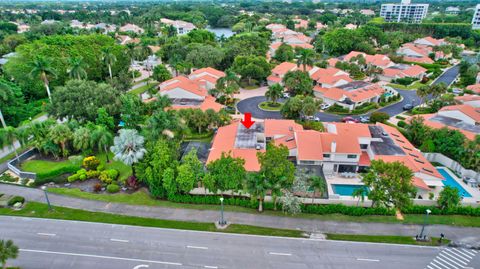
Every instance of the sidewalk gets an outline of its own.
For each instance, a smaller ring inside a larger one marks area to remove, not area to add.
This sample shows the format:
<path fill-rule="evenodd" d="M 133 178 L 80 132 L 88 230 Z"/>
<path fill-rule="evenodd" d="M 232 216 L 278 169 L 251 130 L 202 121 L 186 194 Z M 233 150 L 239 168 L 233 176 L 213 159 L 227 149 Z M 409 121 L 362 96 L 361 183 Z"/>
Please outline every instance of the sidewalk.
<path fill-rule="evenodd" d="M 377 223 L 367 223 L 324 221 L 312 219 L 272 216 L 265 214 L 257 214 L 234 212 L 226 211 L 224 216 L 228 221 L 233 223 L 285 229 L 297 229 L 309 232 L 326 233 L 351 234 L 390 235 L 395 235 L 414 236 L 420 232 L 421 225 L 412 225 Z M 145 206 L 139 206 L 116 203 L 109 203 L 91 200 L 87 200 L 54 194 L 50 192 L 49 197 L 50 201 L 53 205 L 99 212 L 161 219 L 187 221 L 210 222 L 216 222 L 219 218 L 219 212 L 210 210 L 200 210 Z M 427 227 L 427 233 L 433 236 L 438 236 L 443 232 L 446 237 L 455 241 L 470 244 L 478 244 L 480 241 L 480 228 L 464 227 L 455 227 L 443 225 L 432 225 Z M 45 202 L 43 190 L 3 184 L 0 184 L 0 193 L 23 196 L 30 201 Z"/>

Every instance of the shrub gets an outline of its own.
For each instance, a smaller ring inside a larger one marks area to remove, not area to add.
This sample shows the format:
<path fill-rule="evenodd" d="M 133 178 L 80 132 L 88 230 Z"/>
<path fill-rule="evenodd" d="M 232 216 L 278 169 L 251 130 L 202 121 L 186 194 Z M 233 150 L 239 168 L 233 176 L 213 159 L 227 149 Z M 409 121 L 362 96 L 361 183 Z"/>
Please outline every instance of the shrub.
<path fill-rule="evenodd" d="M 404 86 L 407 86 L 411 84 L 418 79 L 411 77 L 405 77 L 403 78 L 399 78 L 395 80 L 396 83 Z"/>
<path fill-rule="evenodd" d="M 94 170 L 90 170 L 86 172 L 86 175 L 88 179 L 97 178 L 98 178 L 101 172 L 99 171 Z"/>
<path fill-rule="evenodd" d="M 17 203 L 22 203 L 22 205 L 25 201 L 24 197 L 19 196 L 15 196 L 11 198 L 8 202 L 8 206 L 10 206 L 10 207 L 16 204 Z"/>
<path fill-rule="evenodd" d="M 13 182 L 17 182 L 17 178 L 14 177 L 7 173 L 5 173 L 0 176 L 0 181 L 8 182 L 13 183 Z"/>
<path fill-rule="evenodd" d="M 310 121 L 300 121 L 302 122 L 298 122 L 305 128 L 303 129 L 310 130 L 323 131 L 324 129 L 324 127 L 322 122 Z"/>
<path fill-rule="evenodd" d="M 119 173 L 117 170 L 113 169 L 107 169 L 109 170 L 105 170 L 100 173 L 99 178 L 102 182 L 109 184 L 110 183 L 118 178 Z"/>
<path fill-rule="evenodd" d="M 101 171 L 105 170 L 105 165 L 104 164 L 100 164 L 97 168 L 97 171 Z"/>
<path fill-rule="evenodd" d="M 100 164 L 100 160 L 99 160 L 94 156 L 89 156 L 85 158 L 84 157 L 82 164 L 82 166 L 88 170 L 93 170 L 97 169 L 97 168 Z"/>
<path fill-rule="evenodd" d="M 86 174 L 82 174 L 80 175 L 79 176 L 79 180 L 83 181 L 87 179 L 87 175 Z"/>
<path fill-rule="evenodd" d="M 387 121 L 390 117 L 387 113 L 381 112 L 373 112 L 370 117 L 370 121 L 373 123 L 379 122 L 383 123 Z"/>
<path fill-rule="evenodd" d="M 116 184 L 109 184 L 106 189 L 108 193 L 114 193 L 119 192 L 120 188 L 120 186 Z"/>
<path fill-rule="evenodd" d="M 395 115 L 395 118 L 401 120 L 405 120 L 406 118 L 402 116 L 397 115 L 396 117 Z"/>
<path fill-rule="evenodd" d="M 67 178 L 67 181 L 71 183 L 72 182 L 79 180 L 79 176 L 80 176 L 79 174 L 75 174 L 70 176 Z"/>
<path fill-rule="evenodd" d="M 100 192 L 102 188 L 102 184 L 100 183 L 96 183 L 93 188 L 94 192 Z"/>
<path fill-rule="evenodd" d="M 55 178 L 61 175 L 69 173 L 74 173 L 78 170 L 78 166 L 71 164 L 73 165 L 68 165 L 60 167 L 57 169 L 42 173 L 37 173 L 36 176 L 36 183 L 41 182 L 45 182 L 50 179 Z"/>
<path fill-rule="evenodd" d="M 405 128 L 407 125 L 408 124 L 404 121 L 400 120 L 397 124 L 398 127 Z"/>

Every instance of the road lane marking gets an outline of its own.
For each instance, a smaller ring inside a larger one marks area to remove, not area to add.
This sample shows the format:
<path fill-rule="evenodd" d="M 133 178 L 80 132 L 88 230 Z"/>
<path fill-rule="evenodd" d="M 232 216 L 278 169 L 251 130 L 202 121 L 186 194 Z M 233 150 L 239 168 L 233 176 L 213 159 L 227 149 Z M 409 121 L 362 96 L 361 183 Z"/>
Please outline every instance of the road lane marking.
<path fill-rule="evenodd" d="M 438 256 L 437 256 L 436 260 L 437 259 L 442 262 L 454 268 L 454 269 L 458 269 L 458 267 L 454 265 L 442 257 Z"/>
<path fill-rule="evenodd" d="M 46 236 L 53 236 L 51 237 L 56 236 L 56 234 L 50 233 L 37 233 L 37 235 Z"/>
<path fill-rule="evenodd" d="M 208 248 L 209 247 L 197 246 L 193 246 L 187 245 L 186 248 L 195 249 L 202 249 L 207 250 Z"/>
<path fill-rule="evenodd" d="M 20 249 L 22 252 L 39 253 L 47 254 L 60 255 L 68 256 L 85 257 L 102 259 L 119 260 L 128 261 L 132 261 L 146 263 L 151 263 L 169 265 L 182 266 L 182 263 L 170 262 L 163 261 L 149 260 L 131 258 L 127 258 L 111 256 L 95 255 L 89 254 L 75 253 L 63 252 L 49 251 L 43 250 L 25 249 Z"/>
<path fill-rule="evenodd" d="M 130 241 L 128 240 L 118 239 L 112 238 L 111 237 L 110 241 L 117 242 L 127 243 Z"/>
<path fill-rule="evenodd" d="M 273 252 L 269 252 L 270 255 L 286 256 L 290 256 L 293 254 L 289 253 L 283 253 Z"/>
<path fill-rule="evenodd" d="M 439 254 L 439 255 L 444 256 L 449 258 L 453 261 L 457 262 L 455 263 L 460 263 L 465 264 L 462 266 L 466 266 L 467 264 L 467 263 L 455 256 L 450 254 L 449 252 L 444 251 L 440 253 Z"/>
<path fill-rule="evenodd" d="M 469 259 L 465 258 L 465 257 L 460 255 L 456 252 L 452 251 L 452 250 L 447 248 L 446 250 L 445 248 L 446 252 L 447 252 L 452 255 L 456 257 L 458 257 L 459 261 L 460 259 L 466 261 L 464 262 L 469 262 Z"/>
<path fill-rule="evenodd" d="M 216 266 L 209 266 L 205 265 L 204 268 L 214 269 L 218 269 L 218 267 Z"/>
<path fill-rule="evenodd" d="M 452 248 L 452 250 L 453 250 L 459 254 L 461 254 L 460 256 L 466 257 L 466 259 L 470 260 L 474 257 L 470 255 L 465 253 L 466 252 L 463 252 L 455 248 Z"/>
<path fill-rule="evenodd" d="M 138 265 L 134 267 L 133 268 L 133 269 L 148 268 L 149 268 L 149 265 L 141 264 L 142 265 Z"/>
<path fill-rule="evenodd" d="M 431 265 L 438 269 L 442 269 L 442 268 L 433 263 L 433 261 L 429 264 Z M 428 267 L 428 266 L 427 265 L 427 267 Z"/>
<path fill-rule="evenodd" d="M 357 258 L 358 261 L 367 261 L 374 262 L 378 262 L 381 260 L 375 259 L 361 258 Z"/>

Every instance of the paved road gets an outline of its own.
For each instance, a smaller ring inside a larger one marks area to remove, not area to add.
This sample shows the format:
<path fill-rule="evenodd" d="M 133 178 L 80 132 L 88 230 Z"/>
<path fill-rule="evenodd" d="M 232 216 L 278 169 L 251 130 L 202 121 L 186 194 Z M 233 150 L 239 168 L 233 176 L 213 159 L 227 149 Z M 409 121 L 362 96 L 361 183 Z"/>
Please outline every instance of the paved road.
<path fill-rule="evenodd" d="M 458 65 L 456 65 L 446 71 L 440 76 L 435 80 L 433 84 L 445 83 L 448 86 L 450 86 L 459 74 L 460 66 Z"/>
<path fill-rule="evenodd" d="M 0 217 L 1 228 L 0 238 L 13 239 L 20 248 L 19 258 L 12 261 L 10 265 L 33 269 L 39 268 L 59 269 L 70 268 L 83 269 L 100 268 L 104 269 L 141 268 L 269 268 L 281 269 L 304 268 L 384 268 L 388 264 L 388 269 L 419 268 L 427 268 L 445 250 L 440 248 L 329 241 L 319 240 L 252 236 L 150 228 L 129 226 L 28 218 Z M 462 260 L 469 266 L 475 267 L 480 264 L 479 255 L 470 250 L 458 249 L 449 249 L 469 256 Z M 455 258 L 449 258 L 439 262 L 450 268 L 447 263 L 455 262 Z"/>
<path fill-rule="evenodd" d="M 413 236 L 419 233 L 421 227 L 418 225 L 413 225 L 378 223 L 344 222 L 329 221 L 282 216 L 274 216 L 266 214 L 260 214 L 233 212 L 225 212 L 225 218 L 233 223 L 275 228 L 296 229 L 308 232 L 319 233 L 356 234 L 387 235 L 396 235 Z M 54 205 L 93 211 L 152 218 L 173 220 L 207 222 L 212 223 L 219 219 L 219 212 L 211 210 L 200 210 L 162 207 L 156 206 L 140 206 L 117 203 L 110 203 L 92 200 L 88 200 L 53 194 L 48 194 L 52 205 Z M 443 233 L 449 238 L 457 242 L 473 245 L 480 245 L 480 228 L 464 227 L 456 227 L 441 225 L 431 225 L 427 227 L 427 234 L 437 236 Z M 0 193 L 16 195 L 20 195 L 24 197 L 29 201 L 45 202 L 43 191 L 39 189 L 27 188 L 4 184 L 0 184 Z"/>

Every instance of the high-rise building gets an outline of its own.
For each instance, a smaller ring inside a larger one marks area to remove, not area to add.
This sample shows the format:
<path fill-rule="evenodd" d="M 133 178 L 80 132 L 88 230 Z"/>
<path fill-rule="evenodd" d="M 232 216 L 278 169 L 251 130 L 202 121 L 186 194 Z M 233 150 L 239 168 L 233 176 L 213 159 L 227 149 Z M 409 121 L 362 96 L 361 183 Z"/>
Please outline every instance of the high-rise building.
<path fill-rule="evenodd" d="M 386 22 L 400 22 L 415 23 L 419 23 L 426 17 L 428 10 L 429 4 L 411 4 L 411 0 L 402 0 L 400 4 L 382 4 L 380 14 L 381 17 L 385 19 Z"/>
<path fill-rule="evenodd" d="M 472 28 L 475 29 L 480 29 L 480 4 L 477 4 L 474 15 L 472 21 Z"/>

